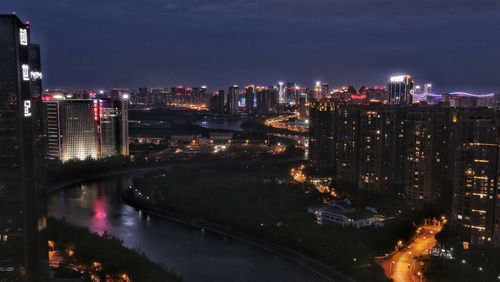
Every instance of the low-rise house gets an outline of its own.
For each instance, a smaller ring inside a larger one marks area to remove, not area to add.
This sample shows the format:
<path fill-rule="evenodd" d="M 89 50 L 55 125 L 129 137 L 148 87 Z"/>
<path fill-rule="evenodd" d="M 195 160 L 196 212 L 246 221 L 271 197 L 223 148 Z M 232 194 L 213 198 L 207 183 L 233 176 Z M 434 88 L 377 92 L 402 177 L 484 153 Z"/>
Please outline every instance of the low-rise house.
<path fill-rule="evenodd" d="M 344 226 L 352 226 L 358 228 L 366 226 L 374 226 L 378 227 L 383 226 L 383 216 L 379 215 L 376 209 L 368 207 L 365 209 L 357 210 L 352 207 L 350 201 L 346 199 L 341 201 L 333 201 L 325 205 L 308 208 L 308 212 L 314 215 L 317 223 L 321 224 L 326 223 L 332 223 Z"/>

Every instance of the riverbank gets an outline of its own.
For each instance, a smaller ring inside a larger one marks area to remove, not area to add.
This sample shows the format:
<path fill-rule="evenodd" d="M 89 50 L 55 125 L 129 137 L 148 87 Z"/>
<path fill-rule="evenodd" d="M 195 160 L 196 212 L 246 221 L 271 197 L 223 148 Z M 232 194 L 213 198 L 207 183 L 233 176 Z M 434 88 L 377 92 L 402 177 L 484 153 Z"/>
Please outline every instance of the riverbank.
<path fill-rule="evenodd" d="M 187 281 L 201 282 L 206 281 L 281 281 L 300 282 L 304 281 L 319 282 L 328 281 L 315 273 L 291 261 L 282 258 L 274 254 L 241 241 L 218 235 L 212 232 L 204 232 L 200 229 L 165 218 L 141 212 L 126 204 L 120 197 L 122 191 L 128 188 L 132 184 L 132 180 L 141 175 L 127 174 L 87 182 L 66 187 L 48 195 L 48 214 L 53 217 L 65 220 L 73 225 L 87 228 L 101 235 L 108 233 L 122 240 L 127 248 L 137 249 L 151 260 L 161 265 L 165 265 L 183 277 Z"/>
<path fill-rule="evenodd" d="M 89 229 L 72 225 L 63 220 L 52 218 L 48 218 L 48 224 L 49 254 L 50 264 L 56 278 L 60 279 L 83 278 L 87 281 L 96 281 L 96 277 L 103 281 L 108 280 L 125 282 L 136 281 L 156 281 L 179 282 L 183 279 L 175 273 L 153 262 L 142 253 L 135 249 L 130 249 L 125 247 L 122 240 L 108 234 L 99 235 L 90 231 Z"/>
<path fill-rule="evenodd" d="M 321 203 L 321 195 L 303 185 L 293 183 L 289 175 L 293 163 L 273 164 L 257 163 L 251 166 L 245 165 L 220 166 L 216 168 L 195 170 L 173 168 L 168 173 L 144 175 L 143 179 L 136 179 L 128 197 L 144 208 L 154 208 L 153 212 L 166 211 L 188 216 L 185 221 L 192 222 L 213 224 L 248 235 L 252 239 L 256 238 L 298 253 L 321 263 L 328 268 L 349 276 L 356 280 L 386 281 L 383 269 L 373 262 L 373 258 L 388 251 L 388 247 L 392 249 L 394 230 L 401 227 L 397 224 L 387 228 L 363 228 L 359 229 L 330 224 L 322 225 L 316 224 L 307 212 L 307 208 Z"/>
<path fill-rule="evenodd" d="M 225 237 L 232 238 L 274 254 L 280 257 L 293 262 L 330 281 L 355 281 L 332 268 L 318 261 L 303 255 L 297 252 L 270 242 L 238 231 L 229 227 L 209 222 L 201 218 L 192 217 L 169 210 L 153 207 L 149 207 L 145 204 L 142 204 L 138 201 L 127 195 L 127 190 L 122 193 L 123 200 L 129 205 L 146 213 L 164 218 L 194 227 L 199 228 L 204 231 L 209 231 Z"/>

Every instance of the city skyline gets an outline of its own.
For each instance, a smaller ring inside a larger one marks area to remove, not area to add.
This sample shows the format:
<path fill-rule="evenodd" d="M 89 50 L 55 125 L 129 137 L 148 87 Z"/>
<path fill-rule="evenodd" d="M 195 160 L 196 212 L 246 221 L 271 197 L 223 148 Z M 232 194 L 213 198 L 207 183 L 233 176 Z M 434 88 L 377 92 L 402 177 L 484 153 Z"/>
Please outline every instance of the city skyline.
<path fill-rule="evenodd" d="M 365 5 L 360 1 L 329 3 L 317 0 L 306 4 L 292 1 L 239 1 L 235 2 L 219 1 L 211 3 L 150 0 L 147 5 L 112 1 L 107 3 L 66 4 L 56 1 L 41 1 L 35 4 L 24 1 L 7 1 L 0 12 L 7 13 L 15 12 L 38 27 L 32 39 L 47 47 L 41 52 L 44 63 L 44 85 L 49 88 L 96 88 L 127 87 L 143 85 L 208 85 L 214 89 L 224 89 L 232 83 L 243 85 L 259 80 L 265 85 L 273 84 L 277 81 L 297 81 L 302 85 L 312 85 L 317 79 L 334 85 L 378 85 L 385 82 L 388 76 L 408 72 L 420 82 L 433 81 L 438 92 L 466 91 L 490 93 L 500 91 L 496 76 L 500 70 L 492 58 L 496 57 L 500 39 L 491 36 L 500 25 L 495 20 L 500 12 L 497 1 L 425 1 L 417 3 L 406 1 L 387 1 Z"/>
<path fill-rule="evenodd" d="M 0 282 L 131 281 L 396 281 L 500 281 L 500 103 L 499 58 L 500 37 L 491 36 L 500 26 L 499 0 L 375 0 L 213 0 L 145 0 L 140 3 L 125 0 L 89 1 L 70 4 L 62 0 L 8 1 L 0 10 Z"/>

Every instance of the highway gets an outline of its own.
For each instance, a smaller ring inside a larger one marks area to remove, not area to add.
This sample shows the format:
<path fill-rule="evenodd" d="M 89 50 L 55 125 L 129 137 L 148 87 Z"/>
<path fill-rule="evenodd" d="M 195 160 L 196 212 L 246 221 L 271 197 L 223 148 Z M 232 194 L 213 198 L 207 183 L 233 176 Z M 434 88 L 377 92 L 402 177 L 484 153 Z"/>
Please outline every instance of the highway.
<path fill-rule="evenodd" d="M 436 243 L 435 235 L 441 230 L 442 225 L 434 225 L 424 225 L 420 226 L 414 240 L 406 246 L 401 246 L 398 251 L 380 262 L 384 269 L 387 276 L 391 278 L 396 282 L 420 282 L 425 281 L 422 270 L 423 266 L 418 257 L 427 256 Z"/>

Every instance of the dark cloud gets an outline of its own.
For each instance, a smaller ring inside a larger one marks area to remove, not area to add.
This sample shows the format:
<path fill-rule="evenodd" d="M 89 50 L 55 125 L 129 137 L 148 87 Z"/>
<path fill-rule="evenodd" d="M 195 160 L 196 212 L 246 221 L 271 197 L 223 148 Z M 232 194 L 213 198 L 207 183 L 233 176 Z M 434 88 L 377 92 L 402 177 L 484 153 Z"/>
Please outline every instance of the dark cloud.
<path fill-rule="evenodd" d="M 254 82 L 268 84 L 281 80 L 292 80 L 308 85 L 319 78 L 335 85 L 350 83 L 359 86 L 365 84 L 383 84 L 389 75 L 399 72 L 410 72 L 419 81 L 431 81 L 441 90 L 461 89 L 487 91 L 500 91 L 500 34 L 500 1 L 494 0 L 225 0 L 88 0 L 84 1 L 56 0 L 2 0 L 1 12 L 16 11 L 21 18 L 32 22 L 34 39 L 41 43 L 44 53 L 45 85 L 49 87 L 96 87 L 187 84 L 207 84 L 213 88 L 224 87 L 233 83 Z"/>

